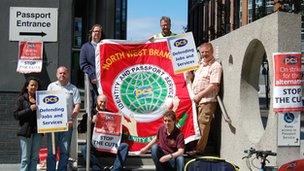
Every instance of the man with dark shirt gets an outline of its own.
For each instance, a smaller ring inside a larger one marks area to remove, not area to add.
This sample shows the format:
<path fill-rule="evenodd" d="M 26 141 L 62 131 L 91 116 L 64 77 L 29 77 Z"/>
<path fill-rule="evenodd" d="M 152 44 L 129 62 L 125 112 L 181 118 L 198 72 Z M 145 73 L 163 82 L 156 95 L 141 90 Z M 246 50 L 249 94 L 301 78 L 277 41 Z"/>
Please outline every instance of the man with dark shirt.
<path fill-rule="evenodd" d="M 79 64 L 82 71 L 88 75 L 90 81 L 91 91 L 92 103 L 91 107 L 94 108 L 95 106 L 96 99 L 98 95 L 97 86 L 96 70 L 95 63 L 95 52 L 97 45 L 103 38 L 103 30 L 101 25 L 97 24 L 96 24 L 94 25 L 93 25 L 89 32 L 89 41 L 82 45 L 81 49 L 80 54 Z"/>
<path fill-rule="evenodd" d="M 143 154 L 147 152 L 147 150 L 151 148 L 151 154 L 157 171 L 164 171 L 173 170 L 182 171 L 184 166 L 184 159 L 183 155 L 185 146 L 184 141 L 184 137 L 182 133 L 176 126 L 176 116 L 174 111 L 170 110 L 165 112 L 163 116 L 164 125 L 159 128 L 156 137 L 148 144 L 140 150 L 140 153 Z"/>

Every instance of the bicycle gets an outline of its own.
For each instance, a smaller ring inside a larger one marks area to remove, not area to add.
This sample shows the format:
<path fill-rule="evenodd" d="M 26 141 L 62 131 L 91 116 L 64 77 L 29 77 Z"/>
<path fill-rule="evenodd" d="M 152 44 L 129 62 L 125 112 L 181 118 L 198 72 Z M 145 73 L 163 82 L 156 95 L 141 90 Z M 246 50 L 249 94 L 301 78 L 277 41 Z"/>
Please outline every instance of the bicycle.
<path fill-rule="evenodd" d="M 241 159 L 245 159 L 246 157 L 246 164 L 249 170 L 252 171 L 251 166 L 251 165 L 255 167 L 256 168 L 261 170 L 259 171 L 266 171 L 266 160 L 269 164 L 269 161 L 267 159 L 268 156 L 274 156 L 278 155 L 274 152 L 270 151 L 258 150 L 253 149 L 255 148 L 250 148 L 249 150 L 245 150 L 244 153 L 248 154 Z M 254 165 L 252 161 L 256 159 L 260 159 L 261 167 L 259 168 L 255 166 Z M 251 161 L 251 164 L 249 160 L 254 154 L 256 156 Z"/>

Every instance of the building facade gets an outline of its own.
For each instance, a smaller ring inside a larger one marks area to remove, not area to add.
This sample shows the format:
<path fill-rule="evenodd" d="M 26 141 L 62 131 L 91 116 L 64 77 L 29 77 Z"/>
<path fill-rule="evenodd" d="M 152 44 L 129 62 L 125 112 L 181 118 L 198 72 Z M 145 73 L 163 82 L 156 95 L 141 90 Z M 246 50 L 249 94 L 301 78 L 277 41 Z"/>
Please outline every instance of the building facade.
<path fill-rule="evenodd" d="M 84 77 L 83 73 L 80 69 L 79 64 L 79 54 L 81 45 L 88 41 L 88 33 L 91 27 L 95 24 L 100 24 L 103 28 L 106 39 L 120 39 L 125 40 L 127 31 L 126 32 L 127 24 L 127 0 L 102 1 L 94 0 L 90 1 L 76 0 L 74 2 L 74 26 L 73 30 L 72 61 L 72 82 L 78 85 L 82 88 L 84 87 L 84 82 L 83 84 Z"/>
<path fill-rule="evenodd" d="M 105 30 L 106 38 L 117 39 L 126 39 L 127 0 L 102 1 L 94 0 L 90 1 L 76 0 L 21 0 L 12 1 L 10 0 L 3 0 L 0 9 L 0 32 L 2 36 L 0 40 L 0 66 L 3 70 L 0 74 L 1 81 L 0 86 L 0 118 L 1 116 L 0 127 L 1 131 L 0 136 L 1 140 L 0 144 L 0 163 L 20 163 L 20 156 L 19 139 L 16 135 L 18 124 L 16 120 L 14 120 L 13 113 L 17 96 L 27 77 L 32 76 L 38 77 L 42 83 L 42 89 L 46 89 L 47 85 L 56 79 L 55 75 L 57 67 L 63 65 L 71 68 L 71 82 L 81 89 L 83 86 L 83 74 L 79 67 L 79 53 L 81 45 L 87 41 L 87 33 L 91 26 L 96 23 L 101 24 Z M 57 32 L 57 41 L 53 42 L 43 41 L 43 60 L 42 71 L 38 73 L 21 74 L 16 72 L 18 59 L 19 41 L 14 41 L 10 40 L 9 35 L 13 30 L 9 27 L 10 18 L 15 17 L 10 12 L 10 7 L 16 7 L 21 8 L 30 13 L 34 10 L 42 8 L 46 9 L 51 8 L 55 8 L 58 12 L 57 21 L 58 19 Z"/>
<path fill-rule="evenodd" d="M 203 42 L 207 42 L 213 40 L 226 34 L 240 27 L 256 20 L 277 11 L 281 11 L 295 13 L 302 13 L 302 29 L 304 29 L 304 16 L 303 12 L 304 6 L 304 2 L 299 0 L 289 1 L 275 0 L 223 0 L 219 1 L 215 0 L 188 0 L 188 31 L 192 31 L 197 45 L 201 44 Z M 302 37 L 302 43 L 304 40 Z M 303 30 L 302 33 L 303 36 Z"/>
<path fill-rule="evenodd" d="M 188 0 L 188 31 L 192 32 L 197 46 L 202 43 L 211 41 L 221 37 L 247 24 L 255 21 L 277 11 L 281 11 L 293 13 L 301 13 L 302 17 L 301 24 L 301 36 L 302 54 L 304 53 L 304 14 L 303 10 L 304 6 L 304 2 L 299 0 L 291 1 L 287 1 L 275 0 L 276 3 L 272 0 L 221 0 Z M 261 119 L 265 130 L 267 122 L 270 99 L 269 68 L 266 53 L 262 54 L 263 59 L 261 63 L 259 79 L 259 100 Z M 221 138 L 217 132 L 211 132 L 211 136 Z M 221 126 L 220 124 L 215 129 L 220 130 Z M 215 147 L 219 150 L 219 144 Z M 302 66 L 304 64 L 302 55 Z M 304 137 L 300 138 L 304 140 Z"/>

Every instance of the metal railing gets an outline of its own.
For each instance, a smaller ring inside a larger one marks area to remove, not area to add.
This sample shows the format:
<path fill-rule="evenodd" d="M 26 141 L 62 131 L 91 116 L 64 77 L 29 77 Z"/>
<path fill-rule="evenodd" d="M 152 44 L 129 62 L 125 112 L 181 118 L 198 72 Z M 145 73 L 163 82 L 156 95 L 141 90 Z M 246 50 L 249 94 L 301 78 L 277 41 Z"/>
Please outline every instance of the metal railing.
<path fill-rule="evenodd" d="M 85 80 L 84 78 L 85 84 L 85 97 L 84 104 L 85 110 L 87 114 L 87 126 L 86 143 L 86 170 L 89 171 L 90 167 L 90 150 L 91 142 L 90 144 L 91 134 L 91 102 L 92 104 L 91 98 L 90 85 L 89 78 L 87 74 L 85 74 Z"/>

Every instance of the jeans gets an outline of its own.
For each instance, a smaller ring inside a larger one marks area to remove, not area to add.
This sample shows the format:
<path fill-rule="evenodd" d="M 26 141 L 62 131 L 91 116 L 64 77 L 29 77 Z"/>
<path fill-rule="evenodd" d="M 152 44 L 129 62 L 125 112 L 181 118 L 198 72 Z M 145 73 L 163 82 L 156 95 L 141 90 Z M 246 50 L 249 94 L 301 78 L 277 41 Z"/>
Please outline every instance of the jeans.
<path fill-rule="evenodd" d="M 122 142 L 118 148 L 116 157 L 115 162 L 114 162 L 112 171 L 118 171 L 122 170 L 123 167 L 126 160 L 128 154 L 129 148 L 128 144 L 124 143 L 123 144 Z"/>
<path fill-rule="evenodd" d="M 129 151 L 129 147 L 128 144 L 124 143 L 121 143 L 117 150 L 117 154 L 114 162 L 113 167 L 111 171 L 121 171 L 124 165 Z M 92 169 L 92 171 L 98 171 L 103 170 L 103 166 L 99 159 L 92 153 L 91 153 L 90 157 L 90 161 Z M 86 145 L 83 149 L 82 147 L 82 154 L 85 159 L 86 159 Z"/>
<path fill-rule="evenodd" d="M 159 171 L 168 171 L 170 170 L 183 171 L 184 165 L 184 157 L 181 155 L 174 159 L 174 158 L 166 162 L 162 163 L 159 160 L 161 157 L 165 155 L 163 151 L 158 144 L 154 144 L 151 149 L 151 152 L 152 158 L 156 167 L 156 170 Z"/>
<path fill-rule="evenodd" d="M 68 131 L 62 132 L 56 132 L 54 133 L 55 139 L 55 144 L 56 150 L 59 146 L 60 154 L 58 167 L 58 171 L 66 171 L 67 169 L 69 155 L 70 147 L 71 140 L 72 134 L 73 129 L 69 129 Z M 51 133 L 48 133 L 47 136 L 48 155 L 47 158 L 47 171 L 55 171 L 56 169 L 56 156 L 52 151 L 52 137 Z"/>
<path fill-rule="evenodd" d="M 37 133 L 33 134 L 32 134 L 30 138 L 28 138 L 20 136 L 20 142 L 21 154 L 21 158 L 20 171 L 35 171 L 37 170 L 38 158 L 38 153 L 40 145 L 41 135 Z"/>

